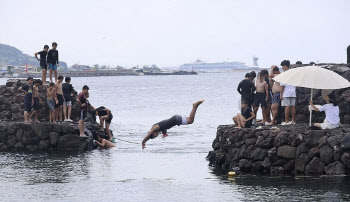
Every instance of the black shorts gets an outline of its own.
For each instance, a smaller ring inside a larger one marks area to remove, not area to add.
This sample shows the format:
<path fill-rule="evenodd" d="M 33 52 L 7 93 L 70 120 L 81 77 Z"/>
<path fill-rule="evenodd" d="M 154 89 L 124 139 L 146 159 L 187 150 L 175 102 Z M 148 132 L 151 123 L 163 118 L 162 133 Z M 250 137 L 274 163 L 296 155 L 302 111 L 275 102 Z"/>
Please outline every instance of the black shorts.
<path fill-rule="evenodd" d="M 252 120 L 248 121 L 245 123 L 245 128 L 250 128 L 252 125 Z"/>
<path fill-rule="evenodd" d="M 40 63 L 40 66 L 42 70 L 47 70 L 47 63 Z"/>
<path fill-rule="evenodd" d="M 106 119 L 106 122 L 110 124 L 113 118 L 113 116 L 110 112 L 109 117 L 109 119 Z"/>
<path fill-rule="evenodd" d="M 260 93 L 258 92 L 255 94 L 254 107 L 259 107 L 260 104 L 261 106 L 262 107 L 266 107 L 267 103 L 266 102 L 266 93 Z"/>
<path fill-rule="evenodd" d="M 251 95 L 249 94 L 247 95 L 242 95 L 241 98 L 241 104 L 245 104 L 249 106 L 251 105 Z"/>
<path fill-rule="evenodd" d="M 33 100 L 34 100 L 33 109 L 35 110 L 39 110 L 40 109 L 39 102 L 39 98 L 34 97 Z"/>
<path fill-rule="evenodd" d="M 56 108 L 57 108 L 63 105 L 64 99 L 63 100 L 63 95 L 59 94 L 57 94 L 58 104 L 56 104 Z"/>
<path fill-rule="evenodd" d="M 29 98 L 25 98 L 24 101 L 24 111 L 31 112 L 32 104 L 32 98 L 31 97 Z"/>
<path fill-rule="evenodd" d="M 83 110 L 81 110 L 80 116 L 80 120 L 85 120 L 87 113 L 87 111 Z"/>

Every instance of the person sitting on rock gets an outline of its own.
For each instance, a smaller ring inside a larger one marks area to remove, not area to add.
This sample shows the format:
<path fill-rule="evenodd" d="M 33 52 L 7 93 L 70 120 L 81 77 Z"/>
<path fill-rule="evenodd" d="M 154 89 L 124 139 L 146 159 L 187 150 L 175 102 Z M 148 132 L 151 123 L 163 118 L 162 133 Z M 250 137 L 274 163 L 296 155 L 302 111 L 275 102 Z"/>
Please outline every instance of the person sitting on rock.
<path fill-rule="evenodd" d="M 49 88 L 47 90 L 47 103 L 49 108 L 50 118 L 50 122 L 54 122 L 55 124 L 55 108 L 56 102 L 58 102 L 56 95 L 56 91 L 55 84 L 51 82 L 49 85 Z"/>
<path fill-rule="evenodd" d="M 32 97 L 33 89 L 32 82 L 33 84 L 33 79 L 32 77 L 28 77 L 27 80 L 27 84 L 19 88 L 18 90 L 23 92 L 25 93 L 24 100 L 24 122 L 29 122 L 30 120 L 30 115 L 32 104 Z"/>
<path fill-rule="evenodd" d="M 105 123 L 105 127 L 110 141 L 112 141 L 112 136 L 109 128 L 112 120 L 113 119 L 113 115 L 112 115 L 111 111 L 103 106 L 101 106 L 94 110 L 93 110 L 92 114 L 96 114 L 96 116 L 99 116 L 100 122 L 100 129 L 103 130 L 104 130 L 104 121 Z"/>
<path fill-rule="evenodd" d="M 323 107 L 318 108 L 314 105 L 312 100 L 310 100 L 310 104 L 313 109 L 313 110 L 323 112 L 321 111 L 325 111 L 326 117 L 323 123 L 315 123 L 314 126 L 323 129 L 333 129 L 339 127 L 340 123 L 339 110 L 338 104 L 333 94 L 329 94 L 331 95 L 325 96 L 322 98 L 328 103 L 322 106 Z"/>
<path fill-rule="evenodd" d="M 239 129 L 244 128 L 250 128 L 252 125 L 253 119 L 255 118 L 255 114 L 254 113 L 249 106 L 242 114 L 240 113 L 233 117 L 233 120 L 236 126 L 235 128 Z"/>
<path fill-rule="evenodd" d="M 194 103 L 193 102 L 193 107 L 189 117 L 179 115 L 175 115 L 170 118 L 157 123 L 153 125 L 151 129 L 143 140 L 142 143 L 142 149 L 144 149 L 147 141 L 150 139 L 152 139 L 156 138 L 159 134 L 159 132 L 162 132 L 163 136 L 164 137 L 168 136 L 167 134 L 167 130 L 177 125 L 183 125 L 192 124 L 194 121 L 195 116 L 198 106 L 204 102 L 204 100 L 201 100 Z"/>
<path fill-rule="evenodd" d="M 35 122 L 39 122 L 38 117 L 38 110 L 40 109 L 39 102 L 43 103 L 44 102 L 40 99 L 39 94 L 39 86 L 42 85 L 42 81 L 39 79 L 38 79 L 34 81 L 33 92 L 33 96 L 32 94 L 33 100 L 33 109 L 34 109 L 30 116 L 30 120 L 29 121 L 31 122 L 32 117 L 35 116 Z"/>
<path fill-rule="evenodd" d="M 94 141 L 98 146 L 102 148 L 106 148 L 115 147 L 115 145 L 111 142 L 107 140 L 103 137 L 104 136 L 99 134 L 96 141 L 95 139 Z"/>

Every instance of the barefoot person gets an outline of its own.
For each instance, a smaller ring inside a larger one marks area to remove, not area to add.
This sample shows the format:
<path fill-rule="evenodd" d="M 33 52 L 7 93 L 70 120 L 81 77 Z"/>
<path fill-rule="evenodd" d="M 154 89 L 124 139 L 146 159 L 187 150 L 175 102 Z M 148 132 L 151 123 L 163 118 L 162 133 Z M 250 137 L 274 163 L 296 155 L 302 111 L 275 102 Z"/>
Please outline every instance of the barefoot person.
<path fill-rule="evenodd" d="M 57 83 L 55 85 L 56 90 L 56 94 L 58 102 L 56 104 L 56 121 L 62 122 L 62 108 L 64 101 L 64 99 L 62 87 L 63 76 L 59 76 L 58 79 Z"/>
<path fill-rule="evenodd" d="M 47 90 L 47 103 L 49 108 L 50 118 L 50 122 L 54 122 L 55 123 L 56 116 L 55 115 L 55 109 L 56 101 L 58 102 L 56 95 L 56 91 L 55 84 L 50 82 L 49 87 Z"/>
<path fill-rule="evenodd" d="M 165 120 L 162 121 L 153 125 L 151 129 L 148 133 L 146 137 L 143 139 L 142 144 L 142 149 L 144 149 L 147 141 L 150 139 L 152 139 L 156 138 L 159 134 L 159 132 L 162 132 L 163 136 L 167 136 L 167 130 L 177 125 L 183 125 L 192 124 L 194 121 L 195 116 L 198 106 L 204 102 L 204 100 L 201 100 L 194 103 L 193 102 L 193 107 L 191 112 L 190 117 L 183 116 L 179 115 L 175 115 L 169 119 Z"/>
<path fill-rule="evenodd" d="M 270 78 L 272 89 L 272 103 L 271 107 L 272 115 L 272 119 L 269 125 L 273 125 L 276 124 L 276 120 L 278 116 L 279 112 L 279 107 L 281 103 L 280 96 L 281 88 L 280 83 L 274 81 L 273 78 L 279 74 L 280 74 L 279 68 L 277 66 L 273 65 L 274 66 L 271 66 Z"/>
<path fill-rule="evenodd" d="M 24 100 L 24 122 L 30 122 L 30 115 L 32 104 L 32 95 L 33 89 L 32 82 L 33 84 L 33 79 L 32 77 L 28 77 L 27 80 L 27 84 L 19 88 L 18 90 L 23 92 L 25 93 Z"/>
<path fill-rule="evenodd" d="M 267 121 L 266 114 L 266 109 L 268 98 L 268 86 L 266 82 L 265 81 L 265 76 L 262 71 L 258 75 L 256 82 L 256 92 L 254 102 L 254 114 L 257 114 L 257 112 L 259 108 L 260 105 L 262 110 L 263 119 L 261 123 L 263 124 Z M 256 118 L 255 116 L 255 120 L 256 122 Z"/>
<path fill-rule="evenodd" d="M 66 77 L 65 79 L 65 83 L 62 84 L 62 88 L 64 97 L 63 110 L 64 117 L 64 121 L 72 122 L 71 117 L 71 113 L 72 103 L 71 99 L 73 95 L 73 87 L 71 83 L 70 85 L 71 79 L 70 77 Z"/>
<path fill-rule="evenodd" d="M 113 116 L 110 110 L 102 106 L 100 107 L 99 107 L 92 112 L 92 114 L 96 114 L 96 116 L 99 116 L 100 122 L 100 129 L 103 130 L 104 130 L 104 121 L 105 123 L 105 128 L 107 132 L 109 139 L 109 141 L 112 141 L 112 136 L 109 128 L 112 120 L 113 118 Z"/>
<path fill-rule="evenodd" d="M 242 114 L 240 113 L 233 117 L 233 120 L 236 126 L 235 128 L 239 129 L 244 128 L 250 128 L 252 124 L 254 117 L 255 119 L 255 115 L 252 111 L 250 107 L 248 107 Z"/>
<path fill-rule="evenodd" d="M 328 103 L 322 106 L 323 107 L 318 108 L 315 106 L 314 105 L 312 99 L 310 102 L 311 107 L 316 111 L 321 111 L 319 112 L 325 111 L 326 117 L 323 123 L 315 123 L 314 126 L 323 129 L 333 129 L 339 127 L 340 123 L 339 110 L 338 103 L 337 103 L 335 98 L 334 95 L 330 94 L 332 95 L 322 97 Z"/>
<path fill-rule="evenodd" d="M 86 85 L 84 85 L 82 91 L 78 96 L 76 100 L 80 108 L 79 128 L 80 136 L 84 137 L 86 136 L 84 132 L 84 121 L 86 117 L 86 114 L 88 110 L 88 107 L 86 95 L 88 93 L 89 89 L 90 88 Z"/>
<path fill-rule="evenodd" d="M 45 45 L 43 51 L 37 52 L 35 54 L 36 59 L 39 61 L 40 61 L 40 66 L 42 70 L 42 81 L 45 86 L 46 84 L 46 79 L 48 63 L 47 62 L 47 57 L 49 49 L 49 46 L 47 45 Z M 39 55 L 40 55 L 40 59 L 36 56 Z"/>
<path fill-rule="evenodd" d="M 94 140 L 95 144 L 96 142 L 98 146 L 102 148 L 106 148 L 115 147 L 115 145 L 111 142 L 105 139 L 100 135 L 98 135 L 97 140 Z"/>
<path fill-rule="evenodd" d="M 33 116 L 35 116 L 35 122 L 39 122 L 38 117 L 38 111 L 40 108 L 39 102 L 42 103 L 44 102 L 40 99 L 39 94 L 39 86 L 42 85 L 42 81 L 39 79 L 34 81 L 33 92 L 33 111 L 30 116 L 30 121 L 31 121 Z"/>
<path fill-rule="evenodd" d="M 54 72 L 55 80 L 55 84 L 57 81 L 57 69 L 59 66 L 59 60 L 58 51 L 56 49 L 57 47 L 57 43 L 55 42 L 52 43 L 52 48 L 48 53 L 47 60 L 49 67 L 48 66 L 49 72 L 50 82 L 52 82 L 52 72 Z"/>

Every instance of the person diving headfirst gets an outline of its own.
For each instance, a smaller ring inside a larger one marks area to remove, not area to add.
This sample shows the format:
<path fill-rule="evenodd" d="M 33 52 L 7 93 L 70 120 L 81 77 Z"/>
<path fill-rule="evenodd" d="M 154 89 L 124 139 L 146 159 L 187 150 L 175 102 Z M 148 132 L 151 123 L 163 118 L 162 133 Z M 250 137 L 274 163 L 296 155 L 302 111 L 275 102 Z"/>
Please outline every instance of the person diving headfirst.
<path fill-rule="evenodd" d="M 142 149 L 144 149 L 147 141 L 150 139 L 154 139 L 158 136 L 161 131 L 163 135 L 163 136 L 167 136 L 167 130 L 177 125 L 183 125 L 192 124 L 194 121 L 195 116 L 198 106 L 204 102 L 204 100 L 201 100 L 194 103 L 193 102 L 193 107 L 189 117 L 179 115 L 175 115 L 170 118 L 157 123 L 153 125 L 151 129 L 143 140 L 142 143 Z"/>

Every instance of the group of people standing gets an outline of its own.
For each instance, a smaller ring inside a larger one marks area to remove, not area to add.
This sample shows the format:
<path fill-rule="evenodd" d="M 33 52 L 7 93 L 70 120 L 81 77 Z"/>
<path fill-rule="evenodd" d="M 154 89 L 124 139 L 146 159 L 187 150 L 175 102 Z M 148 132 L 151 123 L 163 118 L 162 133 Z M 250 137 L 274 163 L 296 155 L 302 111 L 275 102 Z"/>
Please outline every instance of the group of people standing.
<path fill-rule="evenodd" d="M 266 69 L 260 71 L 256 78 L 256 73 L 254 71 L 246 74 L 245 79 L 240 82 L 236 90 L 241 94 L 241 113 L 239 113 L 235 116 L 233 118 L 237 128 L 250 128 L 253 124 L 266 125 L 274 125 L 278 123 L 277 119 L 281 120 L 281 107 L 285 107 L 284 122 L 281 122 L 281 125 L 290 125 L 296 123 L 296 87 L 291 85 L 283 84 L 274 81 L 274 77 L 281 74 L 279 67 L 273 64 L 269 73 Z M 334 95 L 329 95 L 323 98 L 329 105 L 324 105 L 326 107 L 316 108 L 311 101 L 310 104 L 315 111 L 326 111 L 326 118 L 324 123 L 316 123 L 314 126 L 322 129 L 338 127 L 340 122 L 339 115 L 339 108 L 335 100 Z M 284 72 L 290 70 L 290 60 L 283 60 L 280 64 Z M 259 107 L 261 107 L 263 119 L 259 122 L 257 121 L 256 117 Z"/>
<path fill-rule="evenodd" d="M 46 92 L 46 103 L 48 107 L 50 115 L 49 116 L 50 123 L 70 122 L 74 122 L 71 118 L 73 99 L 76 93 L 71 83 L 71 78 L 66 76 L 65 81 L 63 84 L 64 76 L 57 76 L 57 68 L 59 65 L 57 46 L 57 42 L 53 42 L 50 51 L 48 45 L 44 45 L 44 50 L 35 53 L 35 57 L 40 61 L 40 66 L 42 70 L 42 80 L 38 79 L 34 80 L 31 76 L 27 78 L 27 83 L 17 90 L 24 92 L 24 122 L 28 123 L 33 121 L 32 120 L 35 116 L 35 122 L 39 122 L 39 115 L 38 111 L 41 107 L 41 104 L 44 104 L 39 95 L 39 87 L 42 85 L 48 85 Z M 99 135 L 96 141 L 96 144 L 101 147 L 113 147 L 113 138 L 109 129 L 113 116 L 110 110 L 102 106 L 95 109 L 88 101 L 89 95 L 89 86 L 84 85 L 81 93 L 77 96 L 76 101 L 79 107 L 79 132 L 82 137 L 86 136 L 84 132 L 84 121 L 89 110 L 94 117 L 98 116 L 100 120 L 100 127 L 101 131 L 104 131 L 104 126 L 109 137 L 104 137 L 104 133 Z M 46 75 L 48 68 L 50 71 L 50 82 L 46 83 Z M 54 72 L 55 78 L 55 84 L 52 80 L 52 72 Z"/>

